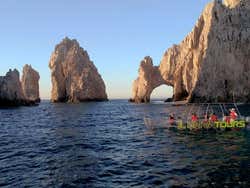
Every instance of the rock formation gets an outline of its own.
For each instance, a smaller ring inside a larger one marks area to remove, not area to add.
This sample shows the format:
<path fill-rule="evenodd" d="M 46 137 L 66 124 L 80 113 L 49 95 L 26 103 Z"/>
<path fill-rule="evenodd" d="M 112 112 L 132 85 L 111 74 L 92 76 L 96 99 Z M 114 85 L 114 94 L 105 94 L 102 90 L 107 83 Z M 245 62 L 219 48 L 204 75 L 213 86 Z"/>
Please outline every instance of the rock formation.
<path fill-rule="evenodd" d="M 49 64 L 49 68 L 51 69 L 52 89 L 51 102 L 71 102 L 94 101 L 102 101 L 107 100 L 107 96 L 104 82 L 101 77 L 93 63 L 89 58 L 88 53 L 84 49 L 80 47 L 78 42 L 76 40 L 72 40 L 66 37 L 61 43 L 56 46 L 54 51 L 51 56 Z"/>
<path fill-rule="evenodd" d="M 141 61 L 139 71 L 139 77 L 134 81 L 133 86 L 133 99 L 130 101 L 141 102 L 149 102 L 150 100 L 150 96 L 154 88 L 155 88 L 163 84 L 165 84 L 165 79 L 164 81 L 160 73 L 159 68 L 158 66 L 153 66 L 153 62 L 151 58 L 152 57 L 147 56 Z M 171 84 L 170 82 L 169 85 Z"/>
<path fill-rule="evenodd" d="M 179 45 L 175 45 L 171 48 L 167 50 L 164 54 L 159 67 L 153 66 L 152 63 L 141 63 L 139 71 L 139 76 L 133 85 L 133 96 L 132 101 L 139 102 L 149 102 L 152 90 L 156 87 L 163 84 L 173 86 L 174 90 L 174 95 L 173 97 L 175 101 L 187 99 L 190 102 L 250 102 L 250 10 L 250 0 L 225 0 L 224 3 L 217 1 L 208 4 L 196 24 L 194 28 Z M 149 62 L 153 60 L 145 60 Z"/>
<path fill-rule="evenodd" d="M 25 99 L 30 100 L 28 101 L 40 102 L 39 91 L 39 81 L 40 77 L 38 72 L 33 69 L 30 65 L 25 65 L 23 69 L 22 82 L 22 86 L 23 92 Z"/>
<path fill-rule="evenodd" d="M 8 71 L 5 76 L 1 76 L 0 79 L 0 106 L 18 105 L 22 105 L 20 104 L 24 103 L 24 95 L 23 95 L 21 83 L 19 79 L 19 73 L 15 68 L 13 71 L 11 70 Z"/>
<path fill-rule="evenodd" d="M 12 70 L 9 70 L 5 76 L 1 76 L 0 79 L 0 106 L 11 106 L 30 105 L 34 105 L 38 103 L 36 102 L 40 102 L 39 95 L 39 87 L 38 85 L 39 75 L 36 71 L 31 68 L 31 66 L 26 65 L 23 70 L 23 79 L 22 83 L 19 78 L 19 73 L 15 68 L 12 72 Z"/>

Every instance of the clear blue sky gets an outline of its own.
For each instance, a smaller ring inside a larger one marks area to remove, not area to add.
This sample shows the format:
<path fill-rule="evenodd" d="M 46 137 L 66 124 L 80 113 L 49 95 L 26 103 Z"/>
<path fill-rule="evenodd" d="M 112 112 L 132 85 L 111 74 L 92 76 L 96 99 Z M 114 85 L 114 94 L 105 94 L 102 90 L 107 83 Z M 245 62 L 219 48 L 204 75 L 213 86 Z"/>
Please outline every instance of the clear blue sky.
<path fill-rule="evenodd" d="M 144 56 L 150 55 L 153 59 L 155 65 L 159 64 L 163 54 L 167 48 L 171 47 L 174 43 L 178 44 L 192 29 L 196 21 L 209 0 L 110 0 L 44 0 L 40 1 L 28 0 L 6 0 L 0 2 L 0 74 L 3 75 L 7 72 L 9 68 L 17 68 L 21 73 L 23 64 L 31 64 L 40 74 L 40 92 L 42 98 L 49 98 L 51 89 L 50 74 L 48 63 L 51 54 L 56 44 L 58 43 L 66 36 L 77 39 L 82 47 L 87 50 L 91 58 L 94 62 L 105 82 L 109 98 L 129 98 L 131 94 L 132 81 L 136 78 L 139 65 Z M 166 93 L 170 94 L 171 88 L 164 88 L 157 91 L 156 96 L 160 96 Z"/>

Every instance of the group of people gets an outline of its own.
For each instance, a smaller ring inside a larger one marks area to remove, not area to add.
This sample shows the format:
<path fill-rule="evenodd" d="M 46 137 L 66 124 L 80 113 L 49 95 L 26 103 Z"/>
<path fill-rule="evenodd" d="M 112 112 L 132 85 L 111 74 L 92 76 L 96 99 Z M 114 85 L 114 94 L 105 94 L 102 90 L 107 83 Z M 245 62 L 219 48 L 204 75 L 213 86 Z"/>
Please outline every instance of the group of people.
<path fill-rule="evenodd" d="M 203 122 L 204 123 L 212 122 L 213 123 L 219 120 L 218 119 L 218 118 L 216 114 L 214 113 L 213 112 L 210 116 L 207 114 L 205 114 Z M 197 117 L 196 113 L 193 113 L 191 117 L 191 122 L 198 122 L 199 120 L 198 115 Z"/>
<path fill-rule="evenodd" d="M 230 123 L 236 120 L 238 116 L 237 111 L 236 113 L 235 108 L 233 108 L 229 110 L 229 113 L 226 113 L 223 118 L 223 121 L 227 122 L 225 123 Z M 218 118 L 216 114 L 214 113 L 213 112 L 210 116 L 206 113 L 204 118 L 203 123 L 209 123 L 209 122 L 213 123 L 218 121 Z M 192 123 L 199 122 L 199 118 L 196 113 L 192 113 L 191 117 L 191 121 Z M 173 114 L 170 114 L 169 119 L 169 124 L 173 125 L 174 123 L 175 125 L 175 118 Z"/>

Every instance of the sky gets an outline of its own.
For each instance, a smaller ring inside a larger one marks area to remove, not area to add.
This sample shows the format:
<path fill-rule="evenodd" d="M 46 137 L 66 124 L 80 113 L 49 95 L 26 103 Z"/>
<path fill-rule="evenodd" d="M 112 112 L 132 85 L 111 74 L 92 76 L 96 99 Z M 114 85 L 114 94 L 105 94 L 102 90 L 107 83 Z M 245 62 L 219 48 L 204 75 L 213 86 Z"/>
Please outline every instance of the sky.
<path fill-rule="evenodd" d="M 21 74 L 22 68 L 25 64 L 29 64 L 40 73 L 40 94 L 42 99 L 50 99 L 51 84 L 50 71 L 48 67 L 50 56 L 56 45 L 65 37 L 77 39 L 80 44 L 88 53 L 98 70 L 104 80 L 109 98 L 129 98 L 132 94 L 132 82 L 137 78 L 140 61 L 146 56 L 152 56 L 155 65 L 159 65 L 161 59 L 165 51 L 173 45 L 181 42 L 184 38 L 192 29 L 205 6 L 210 0 L 110 0 L 44 0 L 40 1 L 28 0 L 2 0 L 0 3 L 0 75 L 4 75 L 10 69 L 17 68 Z M 153 97 L 171 97 L 172 93 L 172 87 L 163 86 L 154 90 L 152 94 Z"/>

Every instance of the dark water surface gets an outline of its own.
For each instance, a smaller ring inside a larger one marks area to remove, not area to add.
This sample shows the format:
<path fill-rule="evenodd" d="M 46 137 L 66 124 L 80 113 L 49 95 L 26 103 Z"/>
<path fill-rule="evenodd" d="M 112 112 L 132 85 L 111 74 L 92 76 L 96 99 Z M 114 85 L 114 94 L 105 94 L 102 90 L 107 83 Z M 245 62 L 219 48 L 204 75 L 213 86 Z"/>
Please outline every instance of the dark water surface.
<path fill-rule="evenodd" d="M 0 110 L 0 186 L 15 187 L 139 187 L 250 187 L 250 131 L 237 131 L 210 133 L 195 132 L 186 134 L 172 131 L 162 128 L 165 120 L 170 112 L 180 113 L 185 111 L 185 107 L 174 107 L 164 104 L 148 104 L 136 105 L 120 100 L 116 100 L 104 103 L 62 104 L 52 104 L 43 101 L 39 107 L 25 107 Z M 158 121 L 159 127 L 149 128 L 145 123 L 150 118 Z M 250 115 L 250 107 L 246 106 L 241 110 L 244 115 Z"/>

